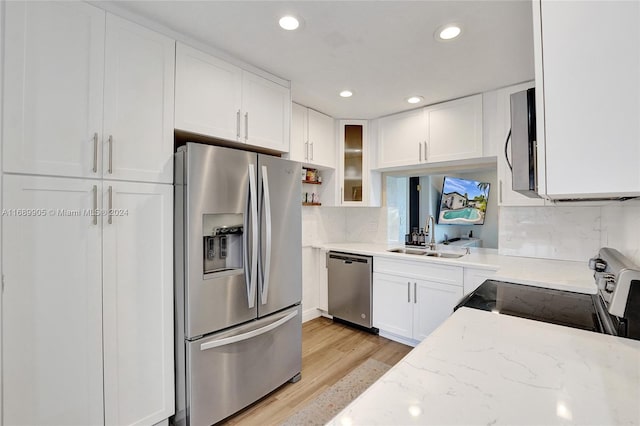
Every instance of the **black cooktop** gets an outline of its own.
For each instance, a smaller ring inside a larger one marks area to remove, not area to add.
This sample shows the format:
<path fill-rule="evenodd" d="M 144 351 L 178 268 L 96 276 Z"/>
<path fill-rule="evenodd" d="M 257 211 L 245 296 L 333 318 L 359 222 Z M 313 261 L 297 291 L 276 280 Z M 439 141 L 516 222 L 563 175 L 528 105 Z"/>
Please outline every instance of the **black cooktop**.
<path fill-rule="evenodd" d="M 603 328 L 595 304 L 599 303 L 598 296 L 510 283 L 491 280 L 487 280 L 462 300 L 454 310 L 462 306 L 472 308 L 539 321 L 603 333 Z"/>

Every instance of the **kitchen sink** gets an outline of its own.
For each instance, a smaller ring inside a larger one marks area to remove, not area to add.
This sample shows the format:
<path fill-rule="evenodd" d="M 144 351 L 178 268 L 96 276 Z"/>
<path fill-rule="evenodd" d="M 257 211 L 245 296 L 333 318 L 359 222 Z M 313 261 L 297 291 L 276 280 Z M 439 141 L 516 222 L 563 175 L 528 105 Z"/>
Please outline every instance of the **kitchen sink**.
<path fill-rule="evenodd" d="M 409 254 L 416 255 L 424 255 L 427 253 L 426 250 L 415 249 L 395 248 L 396 249 L 391 249 L 387 250 L 387 251 L 395 253 Z"/>
<path fill-rule="evenodd" d="M 447 252 L 429 251 L 425 250 L 404 248 L 396 248 L 387 250 L 387 251 L 394 253 L 398 253 L 416 255 L 433 257 L 450 258 L 461 258 L 464 254 L 453 253 Z"/>

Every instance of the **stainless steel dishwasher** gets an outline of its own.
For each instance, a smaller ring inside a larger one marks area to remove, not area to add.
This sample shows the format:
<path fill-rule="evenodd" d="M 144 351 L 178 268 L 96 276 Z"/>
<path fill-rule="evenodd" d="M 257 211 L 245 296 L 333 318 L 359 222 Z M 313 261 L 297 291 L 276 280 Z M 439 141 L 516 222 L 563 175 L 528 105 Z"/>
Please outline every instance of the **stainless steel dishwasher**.
<path fill-rule="evenodd" d="M 372 257 L 345 253 L 329 251 L 328 256 L 328 312 L 336 319 L 345 321 L 368 329 L 373 332 L 378 332 L 373 328 L 372 317 Z"/>

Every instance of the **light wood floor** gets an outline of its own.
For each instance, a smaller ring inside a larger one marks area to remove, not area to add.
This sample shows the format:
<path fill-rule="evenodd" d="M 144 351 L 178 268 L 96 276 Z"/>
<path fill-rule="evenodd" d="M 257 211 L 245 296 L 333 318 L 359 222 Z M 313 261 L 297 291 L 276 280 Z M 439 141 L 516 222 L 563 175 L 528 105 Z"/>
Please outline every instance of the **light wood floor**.
<path fill-rule="evenodd" d="M 294 384 L 288 383 L 238 414 L 228 419 L 224 424 L 229 425 L 276 425 L 282 422 L 362 363 L 371 358 L 393 366 L 413 348 L 396 342 L 336 323 L 326 318 L 318 318 L 302 324 L 302 379 Z"/>

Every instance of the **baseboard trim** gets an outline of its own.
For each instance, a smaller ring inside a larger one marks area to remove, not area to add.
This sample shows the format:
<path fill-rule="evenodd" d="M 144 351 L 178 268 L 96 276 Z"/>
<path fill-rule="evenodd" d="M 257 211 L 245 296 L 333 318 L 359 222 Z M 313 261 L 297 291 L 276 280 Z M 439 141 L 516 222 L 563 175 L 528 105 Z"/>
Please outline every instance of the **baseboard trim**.
<path fill-rule="evenodd" d="M 302 313 L 302 321 L 303 323 L 319 317 L 321 316 L 321 312 L 316 308 L 312 308 L 310 309 L 304 310 Z"/>
<path fill-rule="evenodd" d="M 415 340 L 404 337 L 391 333 L 385 331 L 381 329 L 379 331 L 379 336 L 410 346 L 414 347 L 418 345 L 417 344 L 421 343 Z"/>

